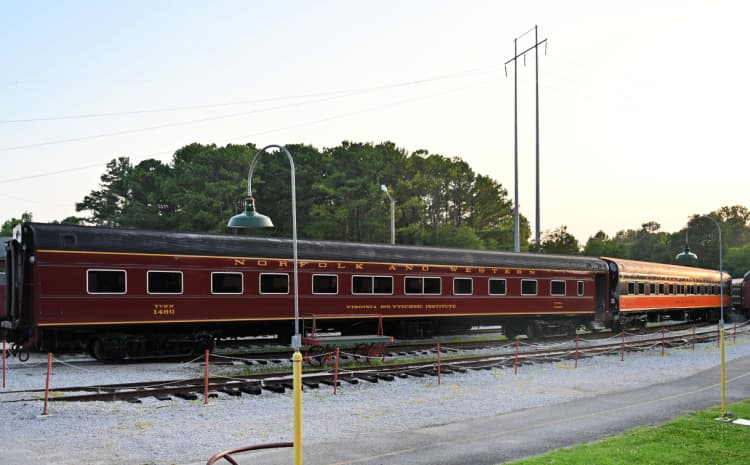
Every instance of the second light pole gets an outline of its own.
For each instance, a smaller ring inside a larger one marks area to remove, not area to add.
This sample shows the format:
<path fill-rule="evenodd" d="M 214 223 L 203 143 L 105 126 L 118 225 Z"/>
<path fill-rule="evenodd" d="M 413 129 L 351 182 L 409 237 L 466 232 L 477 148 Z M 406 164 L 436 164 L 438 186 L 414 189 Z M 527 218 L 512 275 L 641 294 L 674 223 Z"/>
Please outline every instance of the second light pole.
<path fill-rule="evenodd" d="M 390 244 L 395 244 L 395 201 L 388 192 L 388 188 L 385 184 L 381 184 L 381 189 L 386 195 L 390 203 Z"/>

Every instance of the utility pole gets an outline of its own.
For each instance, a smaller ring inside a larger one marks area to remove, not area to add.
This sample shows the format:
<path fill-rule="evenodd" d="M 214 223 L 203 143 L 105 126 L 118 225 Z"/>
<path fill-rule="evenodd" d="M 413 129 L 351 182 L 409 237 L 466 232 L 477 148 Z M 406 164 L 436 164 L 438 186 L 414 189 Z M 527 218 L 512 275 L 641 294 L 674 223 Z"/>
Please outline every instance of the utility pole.
<path fill-rule="evenodd" d="M 535 221 L 536 231 L 535 238 L 537 249 L 539 249 L 540 243 L 540 195 L 539 126 L 539 104 L 538 47 L 544 43 L 546 53 L 546 39 L 538 41 L 538 26 L 536 26 L 520 36 L 514 39 L 514 57 L 505 62 L 507 78 L 507 65 L 512 61 L 514 65 L 514 184 L 515 182 L 514 190 L 515 194 L 514 203 L 514 248 L 515 252 L 520 252 L 520 226 L 519 219 L 518 154 L 518 107 L 517 84 L 517 59 L 523 56 L 525 65 L 525 54 L 533 49 L 535 50 L 536 91 L 536 216 Z M 517 50 L 517 41 L 533 30 L 535 36 L 534 45 L 519 53 Z"/>

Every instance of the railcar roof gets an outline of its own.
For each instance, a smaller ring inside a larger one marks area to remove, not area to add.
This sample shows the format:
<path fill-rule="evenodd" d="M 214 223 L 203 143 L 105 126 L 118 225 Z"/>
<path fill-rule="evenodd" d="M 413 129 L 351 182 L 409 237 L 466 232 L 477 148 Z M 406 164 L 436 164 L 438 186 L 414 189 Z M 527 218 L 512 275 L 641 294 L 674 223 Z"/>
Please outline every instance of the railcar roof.
<path fill-rule="evenodd" d="M 34 223 L 24 223 L 23 228 L 24 241 L 31 240 L 35 249 L 130 253 L 272 258 L 279 257 L 292 259 L 292 241 L 288 239 L 227 235 L 216 235 L 118 228 L 92 227 L 69 225 Z M 579 271 L 607 272 L 607 263 L 597 258 L 577 256 L 552 255 L 446 248 L 329 241 L 298 240 L 298 258 L 305 260 L 330 260 L 420 264 L 432 264 L 516 268 L 561 269 Z"/>
<path fill-rule="evenodd" d="M 621 273 L 646 276 L 681 276 L 690 277 L 695 279 L 704 278 L 718 278 L 719 274 L 718 270 L 699 268 L 687 266 L 646 262 L 636 260 L 606 257 L 602 258 L 613 261 L 617 264 Z M 730 276 L 724 271 L 724 279 L 730 279 Z"/>

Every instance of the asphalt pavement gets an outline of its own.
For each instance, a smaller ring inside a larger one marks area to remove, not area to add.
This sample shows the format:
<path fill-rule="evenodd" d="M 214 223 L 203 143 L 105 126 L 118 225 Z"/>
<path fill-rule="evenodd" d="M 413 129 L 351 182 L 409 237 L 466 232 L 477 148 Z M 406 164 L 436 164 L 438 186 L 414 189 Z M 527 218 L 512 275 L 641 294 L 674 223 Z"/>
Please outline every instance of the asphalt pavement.
<path fill-rule="evenodd" d="M 563 447 L 594 441 L 642 425 L 657 425 L 683 414 L 721 404 L 720 368 L 716 367 L 682 379 L 629 391 L 602 395 L 561 404 L 530 409 L 449 424 L 426 427 L 404 432 L 379 432 L 339 441 L 303 443 L 303 464 L 308 465 L 383 465 L 387 464 L 414 465 L 494 465 L 540 454 Z M 727 401 L 732 402 L 750 398 L 750 357 L 743 357 L 727 363 L 726 388 Z M 240 464 L 269 465 L 289 465 L 293 464 L 292 449 L 274 449 L 235 456 Z"/>

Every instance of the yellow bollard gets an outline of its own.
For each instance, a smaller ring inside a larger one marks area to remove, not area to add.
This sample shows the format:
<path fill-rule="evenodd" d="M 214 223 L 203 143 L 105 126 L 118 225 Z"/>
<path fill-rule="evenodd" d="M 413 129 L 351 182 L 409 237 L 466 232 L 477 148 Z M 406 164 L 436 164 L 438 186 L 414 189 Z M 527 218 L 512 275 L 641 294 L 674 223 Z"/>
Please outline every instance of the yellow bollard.
<path fill-rule="evenodd" d="M 293 392 L 294 414 L 294 465 L 302 465 L 302 356 L 299 350 L 296 350 L 293 355 Z"/>
<path fill-rule="evenodd" d="M 725 355 L 725 330 L 723 326 L 720 330 L 720 341 L 721 363 L 721 419 L 727 419 L 726 394 Z"/>

